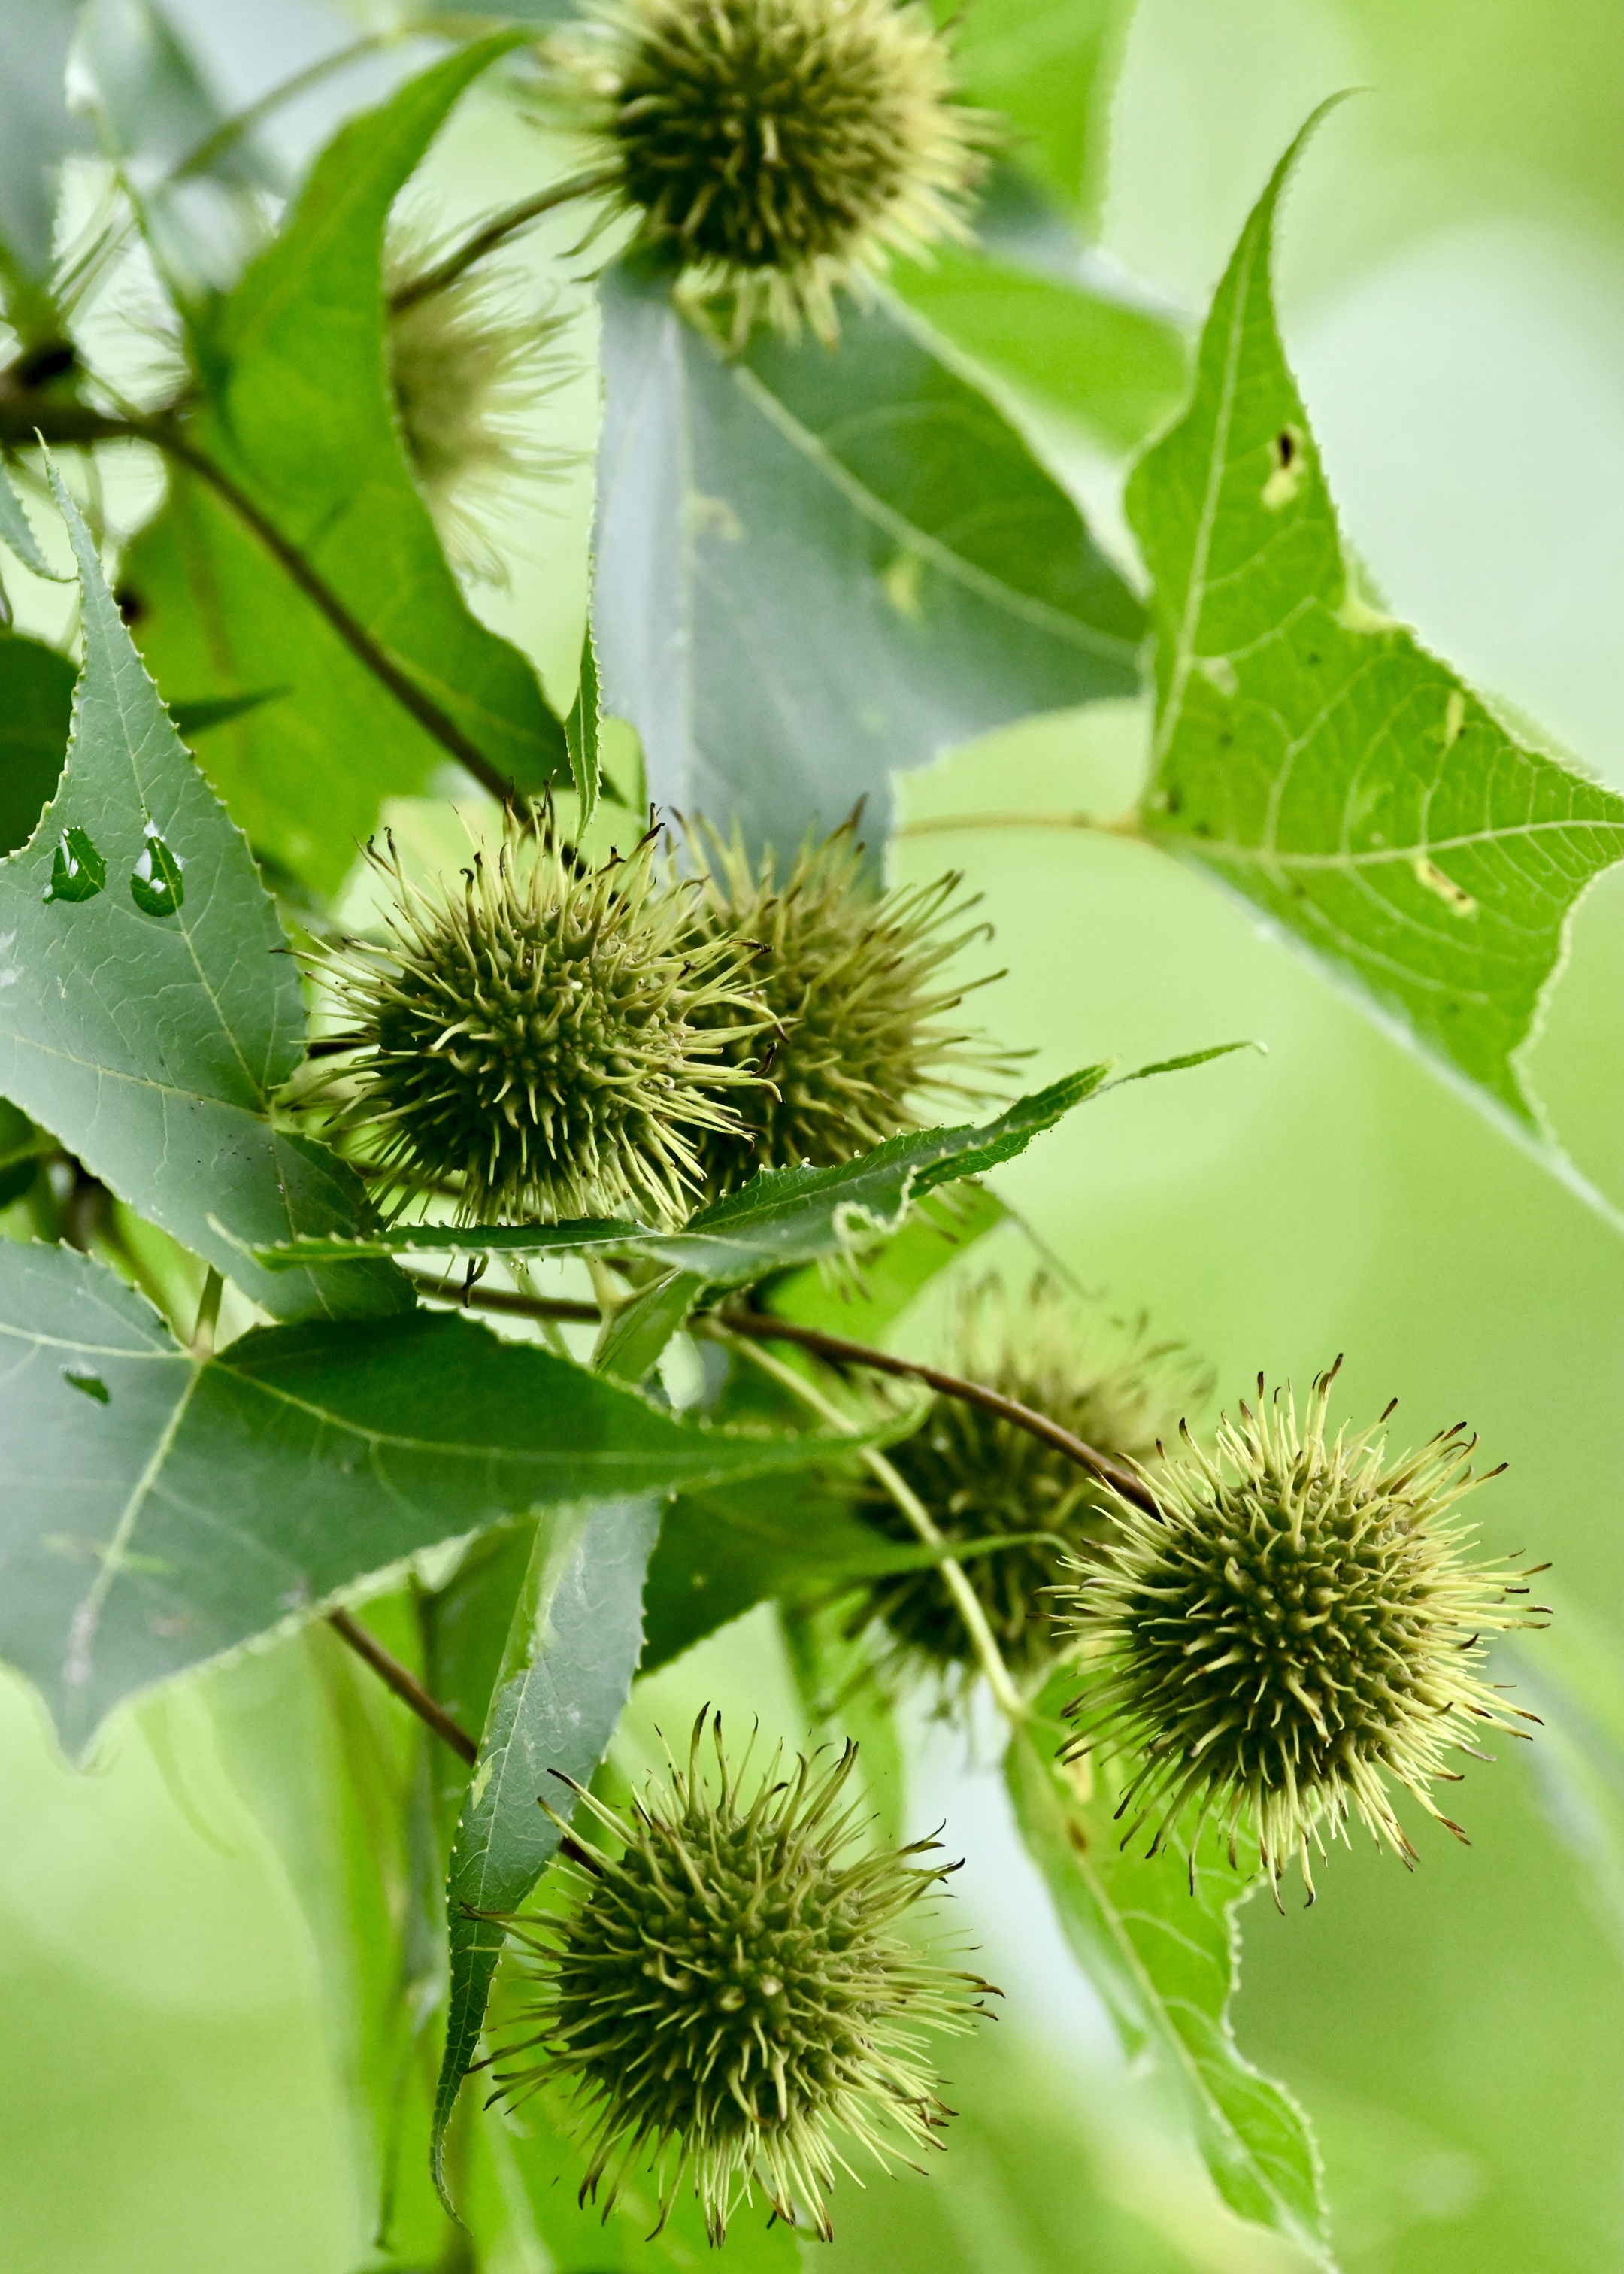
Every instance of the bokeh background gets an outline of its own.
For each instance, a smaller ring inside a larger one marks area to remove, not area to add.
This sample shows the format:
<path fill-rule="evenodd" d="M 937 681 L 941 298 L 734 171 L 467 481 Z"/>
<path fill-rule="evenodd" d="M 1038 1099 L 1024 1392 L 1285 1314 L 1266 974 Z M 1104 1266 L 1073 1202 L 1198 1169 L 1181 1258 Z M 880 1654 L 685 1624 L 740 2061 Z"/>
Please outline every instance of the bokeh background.
<path fill-rule="evenodd" d="M 1019 817 L 1121 808 L 1134 794 L 1146 721 L 1131 704 L 1029 724 L 906 779 L 894 873 L 922 877 L 951 860 L 981 889 L 1009 977 L 985 1008 L 1043 1078 L 1108 1054 L 1133 1062 L 1237 1035 L 1267 1046 L 1080 1114 L 998 1175 L 998 1188 L 1081 1279 L 1203 1351 L 1231 1397 L 1261 1368 L 1302 1379 L 1344 1349 L 1349 1404 L 1362 1415 L 1394 1396 L 1417 1436 L 1467 1415 L 1511 1470 L 1477 1502 L 1489 1545 L 1551 1556 L 1554 1628 L 1500 1656 L 1547 1736 L 1470 1776 L 1460 1802 L 1472 1848 L 1426 1835 L 1414 1875 L 1362 1848 L 1333 1859 L 1314 1910 L 1249 1906 L 1236 2028 L 1248 2054 L 1295 2090 L 1320 2127 L 1342 2263 L 1357 2274 L 1586 2274 L 1618 2263 L 1620 1776 L 1620 1238 L 1601 1216 L 1197 876 L 1131 842 Z M 1591 768 L 1617 780 L 1624 757 L 1624 394 L 1620 382 L 1619 34 L 1612 0 L 970 0 L 963 33 L 975 89 L 1016 116 L 1028 157 L 1154 302 L 1197 316 L 1267 171 L 1316 101 L 1356 87 L 1312 144 L 1289 202 L 1281 278 L 1284 328 L 1351 541 L 1390 606 L 1461 669 Z M 319 1637 L 285 1642 L 119 1717 L 86 1773 L 69 1771 L 21 1684 L 0 1681 L 0 2264 L 27 2274 L 336 2274 L 422 2263 L 375 2251 L 379 2178 L 355 2082 L 359 2013 L 394 1963 L 376 1873 L 403 1754 L 389 1715 Z M 808 2258 L 855 2274 L 1300 2274 L 1299 2261 L 1224 2214 L 1171 2119 L 1167 2079 L 1126 2071 L 1007 1823 L 990 1723 L 968 1734 L 912 1715 L 898 1806 L 967 1856 L 959 1902 L 1008 2000 L 999 2026 L 948 2062 L 961 2120 L 935 2174 L 841 2189 L 836 2244 Z M 1620 1202 L 1618 877 L 1585 904 L 1530 1066 L 1564 1147 L 1587 1179 Z M 169 0 L 223 100 L 235 106 L 379 19 L 297 0 Z M 530 513 L 512 589 L 481 602 L 567 691 L 584 596 L 585 471 Z M 801 1717 L 773 1619 L 758 1613 L 642 1688 L 621 1743 L 628 1763 L 706 1696 L 797 1734 Z M 1110 531 L 1122 460 L 1043 360 L 1000 373 L 1030 431 Z M 512 122 L 475 94 L 432 161 L 433 194 L 458 211 L 501 199 Z M 281 117 L 273 132 L 292 163 L 416 58 L 396 50 Z M 513 2197 L 491 2274 L 546 2274 L 521 2180 L 497 2161 L 488 2185 Z M 582 2267 L 645 2263 L 620 2222 Z M 569 397 L 584 441 L 594 410 L 590 377 Z M 354 1924 L 372 1916 L 378 1945 L 363 1961 Z"/>

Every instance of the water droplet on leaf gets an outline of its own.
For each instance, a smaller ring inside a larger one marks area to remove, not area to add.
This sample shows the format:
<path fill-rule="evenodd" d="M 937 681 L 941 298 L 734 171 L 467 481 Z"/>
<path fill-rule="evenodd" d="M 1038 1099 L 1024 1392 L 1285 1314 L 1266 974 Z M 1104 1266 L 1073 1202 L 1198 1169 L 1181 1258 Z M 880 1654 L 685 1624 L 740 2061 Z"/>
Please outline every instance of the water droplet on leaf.
<path fill-rule="evenodd" d="M 131 877 L 130 891 L 136 906 L 147 914 L 158 917 L 170 916 L 183 905 L 184 895 L 181 861 L 156 832 L 148 827 L 146 844 Z"/>
<path fill-rule="evenodd" d="M 100 1404 L 106 1404 L 109 1403 L 110 1394 L 105 1383 L 99 1375 L 86 1370 L 63 1368 L 63 1376 L 67 1383 Z"/>
<path fill-rule="evenodd" d="M 50 882 L 43 895 L 44 901 L 81 902 L 94 897 L 105 887 L 106 868 L 103 857 L 86 831 L 73 826 L 64 832 L 54 855 Z"/>

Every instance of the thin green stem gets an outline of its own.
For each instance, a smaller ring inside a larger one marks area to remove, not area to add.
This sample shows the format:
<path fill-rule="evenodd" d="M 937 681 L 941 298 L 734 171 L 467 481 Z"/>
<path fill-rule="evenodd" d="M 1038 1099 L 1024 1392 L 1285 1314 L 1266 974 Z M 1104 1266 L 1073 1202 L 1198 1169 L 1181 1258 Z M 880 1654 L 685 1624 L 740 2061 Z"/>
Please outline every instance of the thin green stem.
<path fill-rule="evenodd" d="M 614 187 L 622 177 L 619 164 L 597 169 L 569 178 L 522 201 L 492 217 L 437 263 L 398 289 L 389 298 L 390 314 L 400 314 L 455 284 L 466 271 L 535 220 L 575 199 L 602 193 Z"/>
<path fill-rule="evenodd" d="M 905 824 L 893 832 L 898 839 L 997 829 L 1068 830 L 1138 838 L 1142 832 L 1137 811 L 1113 817 L 1102 817 L 1079 811 L 1062 812 L 997 812 L 927 817 Z"/>
<path fill-rule="evenodd" d="M 860 1456 L 924 1544 L 939 1555 L 938 1570 L 955 1603 L 998 1705 L 1013 1721 L 1025 1721 L 1029 1710 L 1011 1679 L 978 1598 L 944 1538 L 917 1496 L 883 1453 L 867 1448 Z M 754 1343 L 742 1344 L 753 1360 L 783 1388 L 837 1428 L 849 1430 L 849 1420 L 801 1374 Z M 710 1331 L 721 1336 L 726 1330 L 714 1321 Z"/>

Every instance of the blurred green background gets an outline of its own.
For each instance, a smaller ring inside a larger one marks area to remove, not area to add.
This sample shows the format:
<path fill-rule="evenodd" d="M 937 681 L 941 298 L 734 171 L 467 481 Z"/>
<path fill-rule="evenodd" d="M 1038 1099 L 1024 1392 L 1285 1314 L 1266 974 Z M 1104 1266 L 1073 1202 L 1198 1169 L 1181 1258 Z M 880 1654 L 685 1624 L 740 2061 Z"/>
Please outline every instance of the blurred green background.
<path fill-rule="evenodd" d="M 1138 845 L 1079 830 L 1010 825 L 1023 812 L 1110 811 L 1132 795 L 1146 722 L 1125 704 L 1006 734 L 906 781 L 898 877 L 959 865 L 981 892 L 1009 975 L 984 1011 L 1044 1077 L 1109 1053 L 1132 1062 L 1238 1035 L 1268 1046 L 1082 1113 L 998 1175 L 998 1187 L 1083 1279 L 1205 1352 L 1230 1397 L 1261 1367 L 1302 1379 L 1344 1349 L 1349 1404 L 1361 1417 L 1395 1395 L 1415 1436 L 1467 1415 L 1511 1470 L 1476 1502 L 1489 1547 L 1550 1555 L 1556 1625 L 1500 1659 L 1549 1733 L 1466 1783 L 1469 1851 L 1428 1832 L 1414 1876 L 1364 1849 L 1333 1858 L 1314 1910 L 1248 1909 L 1237 2031 L 1250 2055 L 1296 2090 L 1320 2127 L 1343 2264 L 1364 2274 L 1589 2274 L 1618 2262 L 1620 1758 L 1620 1240 L 1606 1223 L 1199 878 Z M 1107 252 L 1173 306 L 1198 313 L 1266 171 L 1315 101 L 1341 86 L 1367 89 L 1328 122 L 1303 167 L 1285 230 L 1283 320 L 1350 537 L 1391 605 L 1470 676 L 1617 779 L 1624 700 L 1616 629 L 1624 570 L 1617 11 L 1597 0 L 980 0 L 965 19 L 974 79 L 1026 126 L 1027 161 L 1093 217 Z M 19 2274 L 333 2274 L 432 2262 L 374 2253 L 380 2184 L 356 2078 L 389 1999 L 402 1921 L 380 1870 L 404 1758 L 400 1731 L 320 1636 L 287 1641 L 118 1719 L 86 1774 L 64 1766 L 29 1695 L 0 1679 L 0 2263 Z M 945 2062 L 960 2120 L 933 2177 L 842 2186 L 829 2264 L 875 2274 L 1289 2273 L 1298 2262 L 1224 2215 L 1169 2118 L 1165 2079 L 1126 2072 L 1007 1824 L 990 1727 L 965 1734 L 911 1721 L 903 1807 L 968 1856 L 959 1903 L 1007 1999 L 1004 2021 Z M 1621 1034 L 1616 877 L 1583 908 L 1532 1070 L 1571 1158 L 1618 1202 Z M 760 1613 L 644 1687 L 624 1741 L 627 1756 L 704 1697 L 737 1700 L 794 1734 L 799 1714 L 772 1619 Z M 584 475 L 525 531 L 529 564 L 492 610 L 557 675 L 577 649 L 583 586 Z M 196 0 L 173 11 L 237 100 L 355 29 L 309 0 L 254 10 Z M 1022 415 L 1110 531 L 1120 458 L 1034 379 Z M 501 131 L 474 99 L 434 162 L 443 193 L 464 206 L 500 196 Z M 551 2265 L 522 2184 L 492 2163 L 493 2274 Z M 646 2263 L 624 2221 L 577 2268 Z M 309 106 L 288 127 L 309 145 L 324 122 Z"/>

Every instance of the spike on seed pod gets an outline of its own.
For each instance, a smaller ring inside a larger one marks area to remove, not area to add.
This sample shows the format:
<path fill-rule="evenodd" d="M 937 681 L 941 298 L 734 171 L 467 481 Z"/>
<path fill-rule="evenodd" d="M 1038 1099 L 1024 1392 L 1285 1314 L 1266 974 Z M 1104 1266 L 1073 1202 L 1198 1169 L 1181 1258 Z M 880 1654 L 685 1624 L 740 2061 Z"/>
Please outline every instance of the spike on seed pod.
<path fill-rule="evenodd" d="M 825 2199 L 846 2142 L 862 2147 L 881 2163 L 936 2145 L 947 2114 L 916 2033 L 921 2026 L 956 2034 L 970 2028 L 992 1985 L 948 1966 L 897 1931 L 956 1867 L 918 1861 L 936 1849 L 928 1839 L 893 1851 L 858 1848 L 858 1811 L 845 1796 L 857 1748 L 823 1766 L 803 1756 L 784 1774 L 779 1754 L 747 1793 L 748 1757 L 730 1766 L 718 1718 L 701 1710 L 685 1765 L 650 1782 L 627 1818 L 581 1790 L 569 1849 L 575 1880 L 564 1912 L 508 1922 L 528 1973 L 521 2040 L 498 2059 L 494 2096 L 514 2104 L 550 2081 L 570 2095 L 588 2160 L 581 2199 L 604 2197 L 605 2218 L 632 2165 L 646 2157 L 658 2175 L 661 2227 L 685 2182 L 695 2189 L 714 2244 L 758 2185 L 774 2216 L 831 2235 Z M 583 1812 L 596 1819 L 598 1845 L 579 1829 Z M 708 1719 L 715 1768 L 702 1760 Z"/>
<path fill-rule="evenodd" d="M 740 1126 L 725 1097 L 751 1083 L 749 1043 L 763 1020 L 739 981 L 737 951 L 726 940 L 696 946 L 690 937 L 693 888 L 672 885 L 654 870 L 655 832 L 595 868 L 560 839 L 548 806 L 523 822 L 510 810 L 494 858 L 477 851 L 460 883 L 417 891 L 407 882 L 393 842 L 367 851 L 394 900 L 384 945 L 354 940 L 317 953 L 313 966 L 351 1023 L 333 1038 L 312 1095 L 334 1107 L 334 1125 L 401 1206 L 429 1191 L 454 1195 L 461 1221 L 548 1221 L 631 1211 L 673 1222 L 687 1215 L 701 1172 L 695 1141 Z"/>
<path fill-rule="evenodd" d="M 960 897 L 961 877 L 951 872 L 932 884 L 879 892 L 866 880 L 854 817 L 820 843 L 808 840 L 782 880 L 771 850 L 753 866 L 737 834 L 728 841 L 702 825 L 688 831 L 687 847 L 698 877 L 693 937 L 709 947 L 733 941 L 748 956 L 748 980 L 771 1024 L 765 1043 L 751 1038 L 770 1082 L 737 1099 L 743 1133 L 712 1130 L 700 1141 L 708 1192 L 730 1191 L 760 1169 L 833 1165 L 925 1121 L 919 1106 L 930 1096 L 968 1102 L 988 1095 L 984 1081 L 1008 1073 L 1014 1059 L 971 1031 L 944 1022 L 967 993 L 997 974 L 964 986 L 944 982 L 944 967 L 984 929 L 965 922 L 975 901 Z M 741 1045 L 729 1044 L 726 1056 L 737 1065 Z"/>
<path fill-rule="evenodd" d="M 413 287 L 432 271 L 438 255 L 424 231 L 407 223 L 392 229 L 385 256 L 387 371 L 397 424 L 410 468 L 452 562 L 469 574 L 500 582 L 505 565 L 485 533 L 485 518 L 519 479 L 558 473 L 568 463 L 568 453 L 541 449 L 526 438 L 524 415 L 564 383 L 571 367 L 553 350 L 563 323 L 544 313 L 524 319 L 515 313 L 513 280 L 485 271 L 463 275 L 440 289 L 417 294 Z"/>
<path fill-rule="evenodd" d="M 1107 1487 L 1062 1450 L 984 1407 L 944 1395 L 933 1402 L 915 1432 L 890 1449 L 888 1458 L 951 1543 L 1006 1539 L 1012 1544 L 964 1559 L 960 1567 L 981 1603 L 1005 1661 L 1018 1676 L 1037 1671 L 1055 1655 L 1054 1599 L 1080 1551 L 1111 1529 L 1113 1502 Z M 1144 1320 L 1124 1323 L 1070 1295 L 1041 1272 L 1016 1297 L 996 1277 L 973 1283 L 958 1293 L 951 1320 L 951 1370 L 1047 1416 L 1098 1450 L 1126 1464 L 1152 1461 L 1159 1437 L 1169 1434 L 1181 1401 L 1204 1399 L 1211 1385 L 1177 1344 L 1149 1343 Z M 878 1578 L 864 1598 L 856 1620 L 882 1619 L 903 1665 L 912 1661 L 945 1677 L 959 1677 L 977 1665 L 974 1647 L 947 1585 L 935 1570 L 914 1570 Z M 868 1521 L 899 1543 L 917 1544 L 913 1527 L 876 1480 L 864 1481 L 861 1505 Z"/>
<path fill-rule="evenodd" d="M 958 102 L 948 46 L 923 5 L 896 6 L 891 0 L 612 0 L 594 22 L 555 38 L 549 51 L 620 166 L 626 199 L 643 212 L 644 240 L 675 255 L 693 296 L 733 295 L 736 339 L 761 315 L 791 335 L 804 320 L 827 342 L 838 335 L 835 293 L 882 277 L 894 251 L 916 257 L 941 237 L 966 238 L 965 199 L 982 171 L 991 121 Z"/>
<path fill-rule="evenodd" d="M 1070 1710 L 1080 1719 L 1071 1758 L 1098 1743 L 1135 1758 L 1121 1810 L 1130 1838 L 1154 1818 L 1153 1854 L 1176 1826 L 1190 1821 L 1191 1852 L 1209 1818 L 1228 1836 L 1231 1855 L 1244 1833 L 1274 1889 L 1295 1856 L 1312 1900 L 1310 1855 L 1357 1817 L 1408 1864 L 1416 1853 L 1394 1810 L 1393 1785 L 1462 1839 L 1431 1796 L 1435 1781 L 1458 1781 L 1445 1758 L 1452 1746 L 1486 1759 L 1469 1740 L 1478 1727 L 1527 1736 L 1494 1688 L 1481 1681 L 1482 1636 L 1543 1623 L 1518 1606 L 1526 1573 L 1470 1561 L 1472 1532 L 1451 1511 L 1478 1482 L 1459 1424 L 1416 1452 L 1389 1457 L 1380 1429 L 1325 1434 L 1334 1368 L 1317 1378 L 1301 1418 L 1289 1388 L 1222 1422 L 1212 1456 L 1190 1442 L 1148 1478 L 1160 1515 L 1116 1501 L 1115 1532 L 1069 1594 L 1075 1630 L 1097 1653 L 1088 1685 Z"/>

